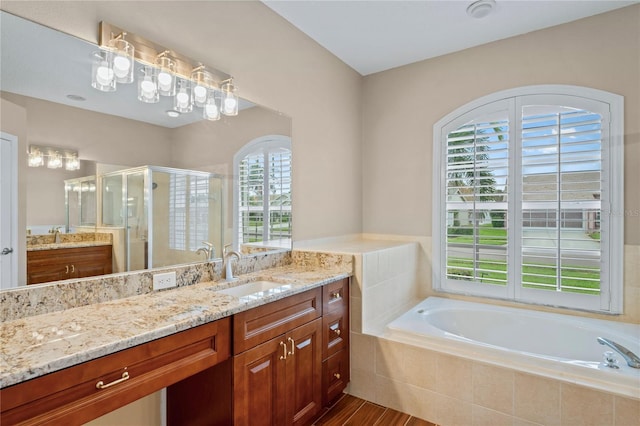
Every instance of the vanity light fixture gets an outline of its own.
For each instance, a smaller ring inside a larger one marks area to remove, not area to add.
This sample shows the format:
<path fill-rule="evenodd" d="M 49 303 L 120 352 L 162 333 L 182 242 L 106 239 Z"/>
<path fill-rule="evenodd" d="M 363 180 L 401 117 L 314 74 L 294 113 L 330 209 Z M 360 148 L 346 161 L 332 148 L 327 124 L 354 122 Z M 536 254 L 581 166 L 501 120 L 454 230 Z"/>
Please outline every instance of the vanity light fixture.
<path fill-rule="evenodd" d="M 201 108 L 203 118 L 210 120 L 218 120 L 221 113 L 228 116 L 238 115 L 238 97 L 230 75 L 202 64 L 164 47 L 105 22 L 100 22 L 100 36 L 99 45 L 101 49 L 93 54 L 92 87 L 107 92 L 115 91 L 118 84 L 126 84 L 134 82 L 134 74 L 138 81 L 138 99 L 145 103 L 159 103 L 159 96 L 173 96 L 173 109 L 179 114 L 192 112 L 194 107 Z"/>
<path fill-rule="evenodd" d="M 77 151 L 65 148 L 59 148 L 36 145 L 30 145 L 28 152 L 28 167 L 41 167 L 46 165 L 47 168 L 55 169 L 64 167 L 69 171 L 80 170 L 80 163 Z"/>

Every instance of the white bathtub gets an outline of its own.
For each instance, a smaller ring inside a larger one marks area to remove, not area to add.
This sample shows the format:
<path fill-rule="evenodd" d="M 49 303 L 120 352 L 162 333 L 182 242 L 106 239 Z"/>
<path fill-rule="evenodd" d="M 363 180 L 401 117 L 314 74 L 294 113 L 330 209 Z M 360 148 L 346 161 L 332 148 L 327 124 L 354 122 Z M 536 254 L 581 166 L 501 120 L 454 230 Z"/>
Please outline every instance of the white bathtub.
<path fill-rule="evenodd" d="M 434 297 L 430 297 L 388 324 L 386 337 L 454 355 L 554 378 L 640 399 L 640 370 L 628 366 L 622 357 L 615 353 L 619 369 L 608 368 L 602 361 L 604 352 L 613 350 L 600 344 L 595 340 L 599 336 L 615 341 L 640 356 L 640 325 L 630 324 L 513 308 L 495 306 Z"/>

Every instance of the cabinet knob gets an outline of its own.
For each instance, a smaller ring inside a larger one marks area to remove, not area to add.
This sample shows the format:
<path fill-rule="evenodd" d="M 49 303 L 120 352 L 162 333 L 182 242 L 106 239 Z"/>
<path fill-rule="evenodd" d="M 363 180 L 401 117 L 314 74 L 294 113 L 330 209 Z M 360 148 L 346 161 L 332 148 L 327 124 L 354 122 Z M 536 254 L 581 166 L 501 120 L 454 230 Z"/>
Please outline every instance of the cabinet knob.
<path fill-rule="evenodd" d="M 334 333 L 338 336 L 340 336 L 341 332 L 341 330 L 339 329 L 333 329 Z"/>
<path fill-rule="evenodd" d="M 337 379 L 339 380 L 341 377 L 342 376 L 338 373 L 334 373 L 333 376 Z"/>
<path fill-rule="evenodd" d="M 341 295 L 340 292 L 336 292 L 332 293 L 332 298 L 338 300 L 336 299 L 341 299 Z"/>

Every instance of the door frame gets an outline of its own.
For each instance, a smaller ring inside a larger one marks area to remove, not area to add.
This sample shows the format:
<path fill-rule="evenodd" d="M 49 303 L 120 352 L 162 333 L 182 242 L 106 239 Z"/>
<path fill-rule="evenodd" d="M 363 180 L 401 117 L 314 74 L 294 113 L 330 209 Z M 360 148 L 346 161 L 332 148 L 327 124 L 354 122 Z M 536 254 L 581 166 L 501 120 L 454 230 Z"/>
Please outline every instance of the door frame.
<path fill-rule="evenodd" d="M 0 289 L 14 288 L 18 286 L 18 178 L 18 137 L 5 132 L 0 132 L 0 136 L 2 143 L 0 150 L 0 159 L 2 159 L 3 166 L 0 171 L 2 184 L 0 188 L 1 198 L 4 200 L 9 199 L 9 206 L 8 210 L 4 205 L 0 210 L 0 227 L 4 230 L 8 230 L 9 235 L 8 242 L 8 247 L 12 247 L 14 251 L 5 265 L 9 264 L 8 279 L 4 271 L 0 277 Z M 0 241 L 0 251 L 4 246 L 6 240 L 3 236 L 3 241 Z M 7 191 L 9 192 L 7 199 L 3 193 Z M 10 167 L 5 167 L 8 163 Z M 0 235 L 5 235 L 1 231 Z"/>

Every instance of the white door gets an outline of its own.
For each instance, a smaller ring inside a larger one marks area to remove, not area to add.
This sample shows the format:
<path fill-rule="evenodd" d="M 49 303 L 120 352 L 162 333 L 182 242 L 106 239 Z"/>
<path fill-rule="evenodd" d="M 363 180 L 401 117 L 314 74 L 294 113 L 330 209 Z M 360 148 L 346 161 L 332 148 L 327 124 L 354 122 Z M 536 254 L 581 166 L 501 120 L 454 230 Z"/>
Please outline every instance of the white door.
<path fill-rule="evenodd" d="M 0 133 L 0 289 L 12 288 L 18 286 L 17 277 L 17 196 L 17 137 L 4 133 Z"/>

